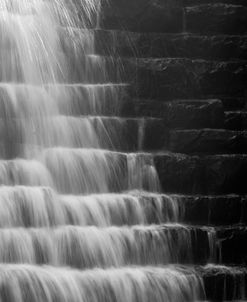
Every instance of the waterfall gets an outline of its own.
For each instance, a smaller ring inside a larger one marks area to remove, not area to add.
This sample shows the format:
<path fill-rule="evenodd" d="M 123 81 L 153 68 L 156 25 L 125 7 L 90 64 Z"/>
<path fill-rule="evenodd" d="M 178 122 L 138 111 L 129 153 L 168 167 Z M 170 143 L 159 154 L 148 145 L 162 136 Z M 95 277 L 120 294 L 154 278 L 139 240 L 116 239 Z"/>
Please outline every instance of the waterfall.
<path fill-rule="evenodd" d="M 124 128 L 127 124 L 118 116 L 124 89 L 129 85 L 118 78 L 115 84 L 109 81 L 105 58 L 95 55 L 94 46 L 94 30 L 98 25 L 101 8 L 100 0 L 0 0 L 0 121 L 0 209 L 0 301 L 5 302 L 150 302 L 191 302 L 202 298 L 204 292 L 201 278 L 192 265 L 197 257 L 191 246 L 198 232 L 191 227 L 179 223 L 183 210 L 178 197 L 162 194 L 152 155 L 144 152 L 138 153 L 125 152 Z M 137 123 L 137 148 L 141 149 L 145 129 L 143 120 Z M 199 229 L 205 238 L 205 249 L 210 250 L 214 236 L 210 229 Z M 204 257 L 212 258 L 210 253 Z M 112 71 L 119 75 L 118 70 Z"/>

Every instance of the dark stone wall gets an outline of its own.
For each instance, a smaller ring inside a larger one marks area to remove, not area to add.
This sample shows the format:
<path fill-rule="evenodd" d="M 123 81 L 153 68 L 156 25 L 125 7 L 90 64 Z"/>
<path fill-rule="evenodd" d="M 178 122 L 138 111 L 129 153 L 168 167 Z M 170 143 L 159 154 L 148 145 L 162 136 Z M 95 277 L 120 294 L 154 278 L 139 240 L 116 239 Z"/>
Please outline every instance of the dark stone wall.
<path fill-rule="evenodd" d="M 226 267 L 211 266 L 197 269 L 204 279 L 207 299 L 213 301 L 234 300 L 243 299 L 247 289 L 246 251 L 247 217 L 246 213 L 247 179 L 247 108 L 246 104 L 247 86 L 247 0 L 111 0 L 103 2 L 98 28 L 95 32 L 95 52 L 104 59 L 109 81 L 122 81 L 131 84 L 119 114 L 127 118 L 144 118 L 145 122 L 142 144 L 142 150 L 150 152 L 161 182 L 163 192 L 179 197 L 183 207 L 183 222 L 194 225 L 210 226 L 214 229 L 217 240 L 216 263 L 225 264 Z M 198 231 L 198 243 L 194 242 L 196 253 L 201 262 L 205 261 L 208 252 L 202 233 Z M 133 123 L 125 137 L 127 141 L 134 128 Z M 137 145 L 129 144 L 129 150 L 136 149 Z M 138 135 L 135 129 L 135 140 Z"/>

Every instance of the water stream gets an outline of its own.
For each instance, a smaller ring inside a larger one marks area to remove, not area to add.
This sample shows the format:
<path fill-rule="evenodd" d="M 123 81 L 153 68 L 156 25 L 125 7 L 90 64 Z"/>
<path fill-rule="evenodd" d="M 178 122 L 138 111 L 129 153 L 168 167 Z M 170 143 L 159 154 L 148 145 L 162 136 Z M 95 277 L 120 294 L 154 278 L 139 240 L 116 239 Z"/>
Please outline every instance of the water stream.
<path fill-rule="evenodd" d="M 127 153 L 122 150 L 125 144 L 120 138 L 126 123 L 123 118 L 117 117 L 121 103 L 121 94 L 128 84 L 120 82 L 109 83 L 104 59 L 94 54 L 93 28 L 97 27 L 101 9 L 99 0 L 0 0 L 0 156 L 0 263 L 0 302 L 158 302 L 191 302 L 203 297 L 202 280 L 191 266 L 181 266 L 180 264 L 192 264 L 195 256 L 192 250 L 193 228 L 178 223 L 182 208 L 178 199 L 160 194 L 159 180 L 151 155 L 144 152 Z M 137 124 L 137 148 L 141 149 L 145 123 L 142 118 Z M 212 239 L 211 230 L 200 230 L 206 234 Z"/>

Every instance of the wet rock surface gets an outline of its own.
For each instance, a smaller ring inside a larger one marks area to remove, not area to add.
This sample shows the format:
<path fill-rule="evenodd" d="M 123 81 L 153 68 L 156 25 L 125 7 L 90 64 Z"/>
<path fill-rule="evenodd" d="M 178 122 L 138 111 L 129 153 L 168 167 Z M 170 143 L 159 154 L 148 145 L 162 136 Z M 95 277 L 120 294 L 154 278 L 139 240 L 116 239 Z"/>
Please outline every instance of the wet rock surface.
<path fill-rule="evenodd" d="M 229 4 L 216 3 L 212 4 L 205 4 L 187 7 L 185 13 L 186 17 L 186 30 L 190 32 L 194 32 L 206 34 L 208 33 L 241 34 L 246 33 L 247 23 L 247 10 L 246 6 L 237 5 Z"/>
<path fill-rule="evenodd" d="M 185 222 L 192 224 L 205 225 L 229 225 L 242 223 L 246 223 L 247 213 L 247 205 L 246 198 L 241 196 L 235 195 L 225 195 L 219 196 L 213 195 L 215 196 L 177 196 L 183 208 L 182 213 L 183 213 L 182 218 Z"/>
<path fill-rule="evenodd" d="M 110 54 L 108 53 L 129 57 L 135 55 L 139 57 L 164 57 L 179 57 L 214 59 L 246 59 L 247 41 L 247 36 L 231 35 L 205 35 L 186 33 L 175 34 L 153 33 L 140 33 L 120 31 L 111 31 L 97 30 L 95 36 L 96 52 L 103 55 Z"/>
<path fill-rule="evenodd" d="M 246 193 L 246 177 L 247 159 L 246 155 L 224 155 L 202 156 L 203 157 L 195 156 L 191 156 L 180 154 L 168 154 L 166 155 L 156 155 L 154 159 L 155 165 L 161 181 L 162 187 L 165 192 L 192 194 L 217 194 Z"/>
<path fill-rule="evenodd" d="M 247 248 L 246 244 L 247 236 L 247 231 L 246 227 L 234 227 L 236 228 L 231 228 L 223 230 L 219 230 L 217 236 L 219 242 L 220 250 L 220 259 L 222 263 L 246 265 L 247 261 Z"/>
<path fill-rule="evenodd" d="M 232 111 L 228 112 L 225 112 L 225 128 L 235 130 L 243 130 L 247 129 L 247 112 L 245 111 Z"/>
<path fill-rule="evenodd" d="M 216 266 L 210 265 L 203 268 L 198 268 L 198 271 L 202 274 L 205 286 L 206 295 L 208 300 L 218 301 L 222 301 L 226 300 L 227 301 L 240 300 L 245 299 L 246 291 L 245 287 L 247 274 L 246 269 L 241 267 L 232 267 Z"/>
<path fill-rule="evenodd" d="M 208 95 L 227 95 L 242 96 L 246 85 L 246 80 L 247 64 L 238 61 L 226 62 L 222 61 L 222 62 L 199 60 L 181 59 L 133 59 L 131 60 L 125 60 L 124 63 L 126 79 L 132 80 L 136 87 L 138 95 L 142 97 L 184 98 L 194 98 L 200 96 L 202 97 Z"/>
<path fill-rule="evenodd" d="M 186 130 L 170 131 L 169 149 L 175 152 L 196 154 L 201 153 L 208 154 L 232 153 L 239 154 L 247 152 L 247 132 L 230 131 L 224 130 L 216 130 L 205 129 L 201 130 Z"/>
<path fill-rule="evenodd" d="M 135 1 L 127 0 L 111 0 L 103 3 L 103 13 L 100 19 L 100 25 L 102 28 L 119 29 L 123 29 L 132 31 L 171 32 L 177 32 L 182 30 L 183 22 L 183 13 L 181 5 L 181 1 L 161 1 L 139 0 Z"/>

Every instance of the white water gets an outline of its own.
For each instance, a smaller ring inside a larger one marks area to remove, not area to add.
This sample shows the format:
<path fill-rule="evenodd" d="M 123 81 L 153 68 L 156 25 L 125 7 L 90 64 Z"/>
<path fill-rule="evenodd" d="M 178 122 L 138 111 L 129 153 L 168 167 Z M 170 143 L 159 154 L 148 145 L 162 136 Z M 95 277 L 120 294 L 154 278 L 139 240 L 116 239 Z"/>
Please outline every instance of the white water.
<path fill-rule="evenodd" d="M 1 0 L 0 5 L 0 149 L 0 209 L 0 302 L 64 302 L 149 302 L 173 302 L 196 301 L 203 293 L 201 279 L 191 267 L 163 266 L 171 263 L 190 262 L 194 259 L 191 244 L 193 229 L 176 223 L 180 216 L 179 199 L 157 194 L 161 190 L 152 155 L 144 153 L 122 153 L 127 142 L 125 130 L 127 121 L 118 117 L 128 86 L 124 83 L 110 84 L 107 63 L 111 63 L 112 73 L 118 74 L 111 59 L 107 61 L 94 54 L 94 37 L 92 28 L 97 27 L 100 10 L 100 0 L 49 0 Z M 145 130 L 144 120 L 132 121 L 133 131 L 135 126 L 136 149 L 141 149 Z M 71 270 L 70 266 L 81 270 Z M 211 237 L 211 231 L 205 230 Z"/>

